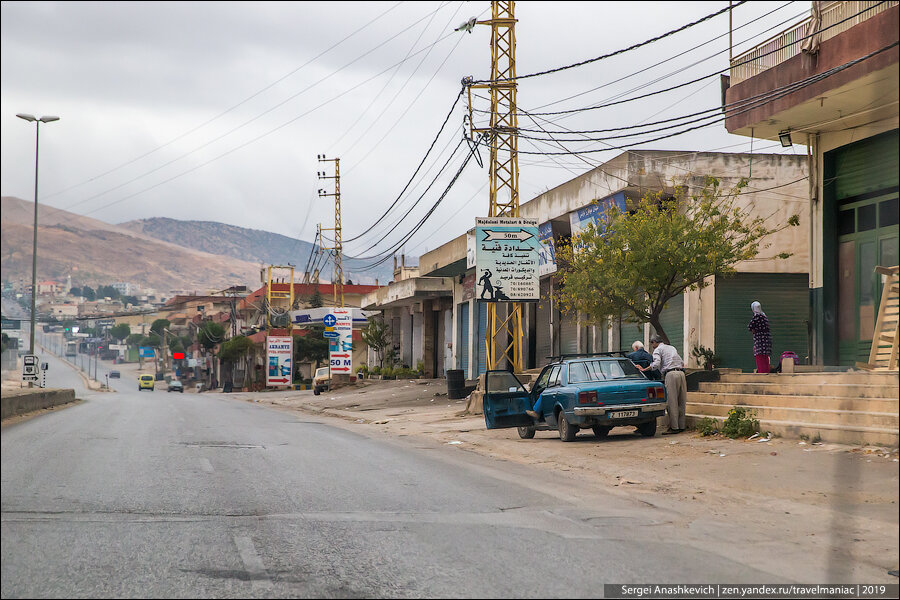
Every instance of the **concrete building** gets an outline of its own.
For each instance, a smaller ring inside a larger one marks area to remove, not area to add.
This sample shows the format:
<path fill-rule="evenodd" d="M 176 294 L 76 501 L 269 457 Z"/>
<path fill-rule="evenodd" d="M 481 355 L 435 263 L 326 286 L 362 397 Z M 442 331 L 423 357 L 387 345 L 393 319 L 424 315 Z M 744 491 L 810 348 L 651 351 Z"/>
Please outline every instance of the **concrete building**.
<path fill-rule="evenodd" d="M 807 315 L 812 339 L 811 353 L 815 364 L 848 365 L 868 361 L 882 283 L 873 268 L 898 265 L 898 145 L 898 2 L 821 2 L 818 29 L 812 17 L 790 28 L 765 43 L 733 59 L 729 86 L 724 95 L 726 106 L 766 94 L 775 94 L 791 83 L 798 87 L 750 110 L 728 116 L 724 124 L 730 133 L 806 145 L 812 182 L 802 195 L 808 199 L 804 210 L 808 218 L 811 264 Z"/>
<path fill-rule="evenodd" d="M 641 150 L 629 151 L 521 205 L 520 215 L 537 219 L 545 254 L 540 267 L 541 301 L 525 305 L 524 357 L 528 369 L 544 365 L 548 356 L 566 353 L 628 350 L 635 339 L 648 343 L 650 327 L 619 319 L 591 324 L 584 315 L 562 313 L 551 297 L 556 285 L 554 247 L 584 226 L 597 203 L 640 198 L 649 193 L 673 194 L 676 186 L 686 186 L 689 193 L 702 186 L 707 175 L 719 178 L 723 187 L 732 187 L 747 176 L 751 182 L 737 203 L 751 215 L 766 218 L 770 226 L 786 222 L 791 215 L 800 215 L 801 226 L 785 229 L 765 240 L 768 245 L 755 260 L 737 265 L 738 274 L 672 300 L 666 307 L 661 322 L 671 341 L 690 364 L 693 347 L 714 348 L 728 366 L 753 369 L 752 342 L 746 329 L 752 300 L 759 300 L 767 309 L 777 333 L 774 352 L 790 349 L 805 357 L 807 353 L 806 301 L 809 263 L 806 200 L 806 158 L 801 156 Z M 461 368 L 470 379 L 485 371 L 486 305 L 475 299 L 474 257 L 470 251 L 466 233 L 419 258 L 419 277 L 394 282 L 363 299 L 363 309 L 382 310 L 393 334 L 398 362 L 413 367 L 422 360 L 427 376 L 443 376 L 448 368 Z M 792 253 L 788 260 L 774 258 L 779 252 Z"/>

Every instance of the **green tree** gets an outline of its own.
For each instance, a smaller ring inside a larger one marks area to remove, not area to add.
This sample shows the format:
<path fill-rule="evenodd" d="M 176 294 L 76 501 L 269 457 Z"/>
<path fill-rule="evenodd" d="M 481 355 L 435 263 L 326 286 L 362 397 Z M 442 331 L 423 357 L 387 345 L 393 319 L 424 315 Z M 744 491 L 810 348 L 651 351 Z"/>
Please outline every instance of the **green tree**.
<path fill-rule="evenodd" d="M 120 298 L 120 292 L 113 287 L 109 285 L 104 285 L 102 286 L 98 286 L 96 293 L 97 297 L 103 298 L 108 297 L 114 300 Z"/>
<path fill-rule="evenodd" d="M 162 337 L 163 330 L 169 328 L 171 324 L 169 320 L 160 318 L 153 321 L 150 328 L 152 332 L 156 333 Z"/>
<path fill-rule="evenodd" d="M 307 361 L 314 362 L 317 369 L 321 362 L 327 360 L 329 356 L 329 339 L 324 337 L 324 326 L 312 326 L 307 331 L 305 336 L 293 335 L 294 343 L 294 357 L 295 365 L 302 361 Z"/>
<path fill-rule="evenodd" d="M 125 339 L 129 337 L 131 332 L 129 324 L 121 323 L 109 329 L 110 336 L 120 342 Z"/>
<path fill-rule="evenodd" d="M 131 347 L 139 346 L 144 337 L 141 333 L 135 333 L 127 336 L 126 340 L 126 344 Z"/>
<path fill-rule="evenodd" d="M 137 306 L 140 302 L 136 296 L 128 295 L 121 297 L 121 301 L 126 305 L 131 304 Z"/>
<path fill-rule="evenodd" d="M 199 343 L 208 350 L 210 350 L 224 341 L 225 329 L 221 324 L 210 321 L 203 321 L 199 327 L 197 337 Z"/>
<path fill-rule="evenodd" d="M 370 318 L 366 326 L 361 332 L 361 336 L 364 342 L 375 352 L 378 359 L 380 367 L 384 368 L 385 350 L 392 341 L 391 331 L 388 325 L 381 318 Z"/>
<path fill-rule="evenodd" d="M 324 306 L 324 300 L 322 295 L 317 284 L 314 291 L 309 298 L 307 302 L 310 308 L 318 308 Z"/>
<path fill-rule="evenodd" d="M 242 335 L 237 335 L 222 343 L 218 352 L 218 358 L 226 367 L 227 374 L 226 379 L 231 380 L 233 376 L 233 369 L 234 365 L 242 362 L 246 363 L 247 358 L 254 347 L 254 344 L 250 338 Z M 240 383 L 243 386 L 248 384 L 250 376 L 250 370 L 244 363 L 244 382 Z"/>
<path fill-rule="evenodd" d="M 649 322 L 663 339 L 669 340 L 660 322 L 660 315 L 669 300 L 689 289 L 702 288 L 709 284 L 707 278 L 733 275 L 737 263 L 755 258 L 767 244 L 763 238 L 787 227 L 799 225 L 799 217 L 794 215 L 784 223 L 768 226 L 765 218 L 753 217 L 739 207 L 736 200 L 748 181 L 743 180 L 730 190 L 722 190 L 717 179 L 707 176 L 704 186 L 696 193 L 689 196 L 683 187 L 677 188 L 673 199 L 662 199 L 657 195 L 649 195 L 637 202 L 630 214 L 610 209 L 605 226 L 592 225 L 559 247 L 557 254 L 560 285 L 555 295 L 565 312 L 581 311 L 593 322 L 620 315 L 627 320 L 640 323 Z M 790 254 L 780 253 L 777 258 L 788 258 Z"/>
<path fill-rule="evenodd" d="M 96 300 L 96 294 L 94 290 L 89 286 L 83 286 L 80 291 L 80 296 L 84 298 L 89 301 L 93 301 Z"/>

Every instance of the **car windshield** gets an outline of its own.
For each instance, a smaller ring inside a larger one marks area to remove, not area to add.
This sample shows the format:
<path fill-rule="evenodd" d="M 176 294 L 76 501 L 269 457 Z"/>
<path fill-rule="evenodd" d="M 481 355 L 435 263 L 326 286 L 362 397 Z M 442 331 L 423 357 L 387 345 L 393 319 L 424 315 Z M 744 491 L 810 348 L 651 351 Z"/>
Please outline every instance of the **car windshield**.
<path fill-rule="evenodd" d="M 329 373 L 329 368 L 327 367 L 323 367 L 325 368 L 321 368 L 316 371 L 316 376 L 318 377 L 323 376 L 327 376 Z"/>
<path fill-rule="evenodd" d="M 594 360 L 569 363 L 569 383 L 581 383 L 610 380 L 612 379 L 645 378 L 629 360 L 622 359 L 618 360 Z"/>

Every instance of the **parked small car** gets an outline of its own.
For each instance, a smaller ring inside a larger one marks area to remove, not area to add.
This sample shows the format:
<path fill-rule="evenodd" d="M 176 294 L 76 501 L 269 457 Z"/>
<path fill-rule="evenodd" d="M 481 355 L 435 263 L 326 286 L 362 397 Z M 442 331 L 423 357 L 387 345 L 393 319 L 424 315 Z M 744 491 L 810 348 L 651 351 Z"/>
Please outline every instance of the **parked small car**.
<path fill-rule="evenodd" d="M 146 389 L 153 391 L 155 386 L 155 380 L 154 375 L 150 374 L 143 374 L 138 377 L 139 385 L 138 390 L 140 391 Z"/>
<path fill-rule="evenodd" d="M 535 431 L 557 429 L 561 440 L 572 442 L 580 429 L 590 428 L 598 439 L 606 437 L 612 428 L 620 426 L 634 426 L 641 435 L 651 437 L 656 433 L 657 418 L 664 415 L 666 409 L 665 390 L 662 383 L 648 379 L 626 357 L 607 355 L 588 355 L 574 358 L 566 357 L 552 362 L 544 368 L 530 391 L 526 390 L 518 378 L 510 371 L 488 371 L 485 376 L 485 392 L 483 398 L 483 410 L 487 429 L 517 427 L 521 439 L 534 438 Z M 534 407 L 538 398 L 542 398 L 537 420 L 526 413 Z"/>
<path fill-rule="evenodd" d="M 182 383 L 180 380 L 176 380 L 172 379 L 168 384 L 167 389 L 168 392 L 177 392 L 184 393 L 184 388 Z"/>
<path fill-rule="evenodd" d="M 109 372 L 109 378 L 113 379 L 117 379 L 122 377 L 119 371 L 115 370 Z"/>
<path fill-rule="evenodd" d="M 331 377 L 330 371 L 330 367 L 326 366 L 317 369 L 313 378 L 313 391 L 314 395 L 319 395 L 322 391 L 326 391 L 329 389 Z"/>

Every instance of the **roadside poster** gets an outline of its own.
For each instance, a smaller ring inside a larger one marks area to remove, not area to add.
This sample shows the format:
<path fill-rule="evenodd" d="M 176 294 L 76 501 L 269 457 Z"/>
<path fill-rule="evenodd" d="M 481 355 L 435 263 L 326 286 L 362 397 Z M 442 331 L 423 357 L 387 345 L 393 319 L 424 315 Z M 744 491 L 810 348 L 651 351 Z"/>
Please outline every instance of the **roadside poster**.
<path fill-rule="evenodd" d="M 615 206 L 621 211 L 627 211 L 625 196 L 625 192 L 620 192 L 603 199 L 596 200 L 587 206 L 570 213 L 571 236 L 575 237 L 591 223 L 597 224 L 601 231 L 605 230 L 605 225 L 607 218 L 606 214 L 611 207 Z"/>
<path fill-rule="evenodd" d="M 483 301 L 540 301 L 538 268 L 540 257 L 540 247 L 537 219 L 517 217 L 490 217 L 488 218 L 476 218 L 476 299 Z"/>
<path fill-rule="evenodd" d="M 540 224 L 539 229 L 540 252 L 539 257 L 539 275 L 541 276 L 553 273 L 557 271 L 557 267 L 555 257 L 555 248 L 551 222 Z"/>
<path fill-rule="evenodd" d="M 267 359 L 266 382 L 267 387 L 274 387 L 290 385 L 292 381 L 292 376 L 293 338 L 290 336 L 267 336 L 266 340 L 267 350 Z"/>
<path fill-rule="evenodd" d="M 140 357 L 145 358 L 155 358 L 155 352 L 153 347 L 145 346 L 140 346 Z"/>
<path fill-rule="evenodd" d="M 326 335 L 329 324 L 335 336 L 327 336 L 330 342 L 329 347 L 330 368 L 332 374 L 353 374 L 353 348 L 352 333 L 353 317 L 352 308 L 343 308 L 335 307 L 326 318 Z"/>

